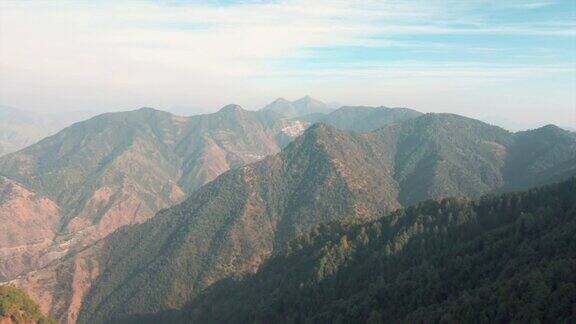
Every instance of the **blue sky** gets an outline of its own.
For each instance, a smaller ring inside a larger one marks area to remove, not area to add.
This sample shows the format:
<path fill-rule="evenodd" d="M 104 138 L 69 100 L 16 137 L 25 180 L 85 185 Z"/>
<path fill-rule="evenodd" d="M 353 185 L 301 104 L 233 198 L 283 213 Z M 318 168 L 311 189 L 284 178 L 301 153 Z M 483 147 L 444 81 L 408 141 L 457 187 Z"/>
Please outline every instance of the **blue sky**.
<path fill-rule="evenodd" d="M 453 112 L 475 117 L 492 117 L 516 120 L 527 125 L 550 123 L 576 126 L 576 1 L 563 0 L 549 1 L 452 1 L 295 0 L 291 1 L 188 1 L 0 2 L 0 104 L 34 110 L 122 110 L 146 106 L 195 112 L 212 111 L 232 101 L 253 110 L 278 97 L 296 98 L 309 94 L 322 100 L 361 105 L 407 106 L 424 111 Z"/>

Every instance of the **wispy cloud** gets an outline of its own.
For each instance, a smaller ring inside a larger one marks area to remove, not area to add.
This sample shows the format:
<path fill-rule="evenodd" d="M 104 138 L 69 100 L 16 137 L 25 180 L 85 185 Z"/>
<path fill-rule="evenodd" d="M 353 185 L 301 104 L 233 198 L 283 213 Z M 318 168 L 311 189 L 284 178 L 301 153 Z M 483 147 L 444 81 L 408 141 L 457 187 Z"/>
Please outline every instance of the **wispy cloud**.
<path fill-rule="evenodd" d="M 371 79 L 372 85 L 347 93 L 336 90 L 334 96 L 350 96 L 349 101 L 375 97 L 367 91 L 376 91 L 381 84 L 390 85 L 397 78 L 410 78 L 414 84 L 425 84 L 435 77 L 468 82 L 473 79 L 503 78 L 523 81 L 548 76 L 564 80 L 566 73 L 576 64 L 569 54 L 576 35 L 576 25 L 570 18 L 571 6 L 563 6 L 556 12 L 546 13 L 559 6 L 553 2 L 509 3 L 465 1 L 286 0 L 277 1 L 61 2 L 30 1 L 22 2 L 0 2 L 0 103 L 39 109 L 49 106 L 72 110 L 82 108 L 123 109 L 146 105 L 168 106 L 183 105 L 217 107 L 233 100 L 254 107 L 277 95 L 294 96 L 311 92 L 331 97 L 332 84 L 348 83 L 347 87 L 354 87 L 355 78 Z M 325 48 L 343 52 L 352 47 L 363 49 L 346 62 L 312 49 Z M 536 52 L 540 48 L 552 49 L 547 55 L 521 56 Z M 564 111 L 574 96 L 565 94 Z M 521 8 L 530 9 L 531 15 L 520 17 Z M 374 51 L 381 51 L 387 55 L 375 55 Z M 571 85 L 566 80 L 560 88 Z M 264 85 L 261 78 L 269 79 Z"/>
<path fill-rule="evenodd" d="M 537 9 L 549 6 L 553 4 L 552 2 L 527 2 L 529 3 L 525 3 L 515 4 L 515 6 L 519 8 L 532 9 Z"/>

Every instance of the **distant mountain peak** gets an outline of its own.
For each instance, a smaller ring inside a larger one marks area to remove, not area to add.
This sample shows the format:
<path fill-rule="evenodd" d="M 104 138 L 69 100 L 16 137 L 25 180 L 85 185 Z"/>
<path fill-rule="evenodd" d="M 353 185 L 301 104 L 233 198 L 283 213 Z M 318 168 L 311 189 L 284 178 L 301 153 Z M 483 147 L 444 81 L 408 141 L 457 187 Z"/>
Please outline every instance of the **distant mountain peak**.
<path fill-rule="evenodd" d="M 225 113 L 232 112 L 237 112 L 244 111 L 244 110 L 240 105 L 234 104 L 229 104 L 220 109 L 219 112 Z"/>
<path fill-rule="evenodd" d="M 334 110 L 326 104 L 307 95 L 299 99 L 294 101 L 290 101 L 283 98 L 279 98 L 274 101 L 261 109 L 263 110 L 274 111 L 283 115 L 290 118 L 298 117 L 317 113 L 326 114 Z"/>
<path fill-rule="evenodd" d="M 558 126 L 551 124 L 550 124 L 536 128 L 524 131 L 516 132 L 521 136 L 532 136 L 552 138 L 556 139 L 556 140 L 568 138 L 573 138 L 575 134 Z"/>
<path fill-rule="evenodd" d="M 137 111 L 160 111 L 156 109 L 151 107 L 141 107 L 141 108 L 134 110 Z"/>
<path fill-rule="evenodd" d="M 277 99 L 272 102 L 274 103 L 290 103 L 290 101 L 282 97 L 281 97 L 277 98 Z"/>
<path fill-rule="evenodd" d="M 150 114 L 154 115 L 161 114 L 171 114 L 165 111 L 150 107 L 141 107 L 141 108 L 130 111 L 125 111 L 115 112 L 115 114 L 121 114 L 119 115 L 130 114 Z M 105 115 L 106 113 L 102 114 Z"/>
<path fill-rule="evenodd" d="M 320 104 L 325 105 L 324 103 L 320 101 L 315 99 L 308 95 L 307 95 L 293 102 L 296 104 L 300 103 L 305 104 L 309 104 L 313 103 L 316 104 Z"/>
<path fill-rule="evenodd" d="M 560 127 L 553 124 L 549 124 L 542 126 L 536 129 L 539 129 L 543 131 L 565 131 L 564 129 L 560 128 Z"/>

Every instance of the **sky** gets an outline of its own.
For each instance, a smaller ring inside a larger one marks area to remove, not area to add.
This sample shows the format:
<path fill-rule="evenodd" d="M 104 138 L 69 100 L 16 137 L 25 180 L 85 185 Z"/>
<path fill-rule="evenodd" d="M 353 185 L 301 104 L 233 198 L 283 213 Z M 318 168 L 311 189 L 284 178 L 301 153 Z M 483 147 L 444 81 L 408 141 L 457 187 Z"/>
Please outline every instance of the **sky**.
<path fill-rule="evenodd" d="M 214 111 L 227 104 L 236 103 L 247 109 L 257 109 L 278 97 L 293 99 L 308 95 L 323 101 L 352 105 L 408 107 L 425 112 L 450 112 L 478 118 L 492 118 L 530 125 L 553 123 L 576 128 L 576 0 L 499 1 L 480 0 L 374 1 L 370 0 L 202 1 L 24 1 L 0 0 L 0 105 L 40 112 L 130 110 L 145 106 L 191 114 Z"/>

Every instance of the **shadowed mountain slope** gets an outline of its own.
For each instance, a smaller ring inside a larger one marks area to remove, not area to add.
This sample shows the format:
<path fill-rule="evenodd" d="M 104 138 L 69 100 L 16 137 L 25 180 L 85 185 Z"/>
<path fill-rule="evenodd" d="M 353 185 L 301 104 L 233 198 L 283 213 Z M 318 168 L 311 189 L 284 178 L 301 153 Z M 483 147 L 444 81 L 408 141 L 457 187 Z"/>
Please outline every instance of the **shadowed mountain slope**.
<path fill-rule="evenodd" d="M 573 238 L 576 233 L 576 179 L 567 182 L 526 192 L 486 197 L 478 201 L 455 199 L 425 202 L 364 225 L 337 223 L 319 226 L 291 243 L 289 248 L 267 261 L 255 275 L 239 280 L 228 279 L 215 284 L 184 310 L 116 319 L 116 321 L 146 323 L 168 320 L 172 323 L 196 322 L 201 323 L 286 323 L 368 322 L 372 323 L 437 322 L 567 322 L 575 321 L 574 305 L 576 301 L 576 245 Z"/>

